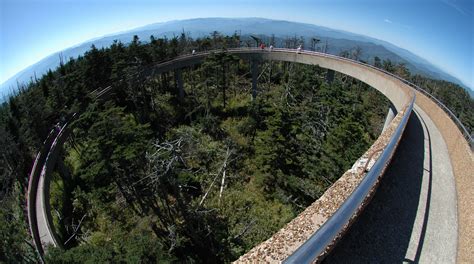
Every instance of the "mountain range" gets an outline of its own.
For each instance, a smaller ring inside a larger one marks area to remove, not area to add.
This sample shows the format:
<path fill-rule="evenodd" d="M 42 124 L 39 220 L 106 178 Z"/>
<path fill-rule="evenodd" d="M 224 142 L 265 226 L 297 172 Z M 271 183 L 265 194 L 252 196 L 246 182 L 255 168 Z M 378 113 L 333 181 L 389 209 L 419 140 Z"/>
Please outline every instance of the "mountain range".
<path fill-rule="evenodd" d="M 242 36 L 269 36 L 273 35 L 277 39 L 282 40 L 289 37 L 304 37 L 308 43 L 311 38 L 317 38 L 321 40 L 320 45 L 327 43 L 328 48 L 326 52 L 337 55 L 344 50 L 350 50 L 360 46 L 362 53 L 360 59 L 371 62 L 376 55 L 382 59 L 389 59 L 397 63 L 405 63 L 408 69 L 413 73 L 417 73 L 435 79 L 441 79 L 458 84 L 466 89 L 472 96 L 474 92 L 463 84 L 460 80 L 450 75 L 431 63 L 409 51 L 396 46 L 388 42 L 370 37 L 349 32 L 310 24 L 260 18 L 195 18 L 197 19 L 177 20 L 152 24 L 130 30 L 93 39 L 53 54 L 32 65 L 21 71 L 0 85 L 0 99 L 15 91 L 18 83 L 26 83 L 32 80 L 35 76 L 39 78 L 50 69 L 54 69 L 60 64 L 60 58 L 75 58 L 85 53 L 93 44 L 98 48 L 110 46 L 116 40 L 126 44 L 136 35 L 143 41 L 148 41 L 150 36 L 171 38 L 184 32 L 194 38 L 208 36 L 213 30 L 225 35 L 231 35 L 237 32 Z"/>

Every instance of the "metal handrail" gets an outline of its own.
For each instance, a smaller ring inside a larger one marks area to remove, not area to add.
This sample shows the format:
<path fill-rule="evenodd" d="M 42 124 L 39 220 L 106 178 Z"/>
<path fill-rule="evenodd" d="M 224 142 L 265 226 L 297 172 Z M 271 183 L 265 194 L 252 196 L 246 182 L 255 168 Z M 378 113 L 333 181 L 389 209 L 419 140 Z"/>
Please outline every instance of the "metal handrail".
<path fill-rule="evenodd" d="M 453 112 L 439 100 L 431 94 L 422 88 L 414 84 L 407 81 L 406 83 L 410 85 L 414 88 L 430 98 L 433 101 L 446 113 L 448 114 L 450 118 L 454 121 L 455 125 L 459 128 L 462 133 L 464 137 L 468 142 L 471 148 L 471 151 L 474 147 L 474 140 L 472 136 L 472 135 Z"/>
<path fill-rule="evenodd" d="M 390 160 L 396 149 L 397 144 L 402 136 L 403 132 L 413 108 L 416 96 L 415 94 L 412 100 L 408 106 L 401 121 L 386 147 L 379 158 L 372 167 L 353 192 L 331 217 L 302 245 L 291 255 L 283 263 L 311 263 L 318 259 L 333 242 L 350 221 L 352 217 L 356 214 L 366 198 L 375 185 L 379 177 Z"/>

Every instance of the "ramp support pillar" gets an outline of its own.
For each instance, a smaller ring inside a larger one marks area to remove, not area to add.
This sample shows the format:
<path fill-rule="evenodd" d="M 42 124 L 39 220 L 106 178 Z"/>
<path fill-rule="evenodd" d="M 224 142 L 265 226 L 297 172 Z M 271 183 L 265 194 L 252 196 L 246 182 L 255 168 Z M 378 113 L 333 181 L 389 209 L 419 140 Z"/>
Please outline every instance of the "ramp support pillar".
<path fill-rule="evenodd" d="M 179 100 L 183 100 L 184 98 L 184 90 L 183 86 L 182 71 L 181 69 L 177 69 L 175 72 L 175 78 L 176 84 L 178 91 Z"/>
<path fill-rule="evenodd" d="M 382 131 L 382 132 L 386 130 L 386 129 L 390 124 L 391 122 L 394 118 L 397 113 L 396 109 L 395 108 L 392 104 L 390 104 L 386 118 L 384 124 Z"/>
<path fill-rule="evenodd" d="M 258 61 L 254 60 L 252 60 L 251 63 L 252 82 L 252 99 L 255 99 L 257 95 L 257 90 L 258 72 Z"/>
<path fill-rule="evenodd" d="M 331 84 L 334 80 L 334 76 L 335 74 L 334 70 L 327 69 L 329 70 L 327 70 L 326 79 L 327 83 Z"/>

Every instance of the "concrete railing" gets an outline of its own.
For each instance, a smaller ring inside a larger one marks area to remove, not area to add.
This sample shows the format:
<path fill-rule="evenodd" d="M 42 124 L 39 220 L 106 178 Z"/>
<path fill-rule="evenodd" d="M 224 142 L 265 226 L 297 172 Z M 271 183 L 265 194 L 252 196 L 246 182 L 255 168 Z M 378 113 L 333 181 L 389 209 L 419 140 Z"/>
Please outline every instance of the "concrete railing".
<path fill-rule="evenodd" d="M 37 251 L 40 257 L 42 262 L 44 262 L 43 258 L 45 247 L 49 244 L 56 246 L 60 246 L 55 231 L 52 219 L 49 197 L 49 189 L 52 171 L 55 165 L 61 147 L 66 139 L 68 134 L 67 129 L 69 123 L 65 123 L 59 130 L 52 129 L 44 143 L 42 148 L 37 155 L 30 174 L 28 186 L 27 203 L 27 208 L 29 227 Z"/>
<path fill-rule="evenodd" d="M 471 149 L 471 152 L 474 148 L 474 141 L 472 135 L 472 130 L 471 132 L 466 128 L 455 114 L 445 105 L 439 100 L 431 94 L 422 88 L 410 82 L 406 81 L 405 80 L 406 83 L 430 99 L 448 115 L 451 120 L 452 120 L 468 143 Z"/>
<path fill-rule="evenodd" d="M 30 231 L 37 251 L 41 258 L 44 253 L 40 237 L 38 230 L 38 225 L 36 211 L 36 206 L 37 188 L 42 169 L 51 145 L 55 138 L 56 134 L 54 129 L 50 131 L 50 132 L 43 144 L 41 149 L 36 156 L 34 163 L 31 170 L 28 183 L 27 202 L 27 212 Z"/>
<path fill-rule="evenodd" d="M 330 210 L 325 210 L 325 213 L 306 214 L 304 212 L 271 238 L 240 258 L 241 261 L 266 259 L 282 261 L 295 252 L 305 252 L 304 248 L 297 250 L 305 241 L 314 241 L 307 244 L 318 244 L 318 247 L 326 249 L 345 229 L 351 223 L 347 222 L 358 214 L 369 193 L 375 188 L 380 176 L 393 154 L 412 109 L 415 96 L 410 87 L 398 78 L 383 72 L 369 65 L 339 57 L 321 53 L 303 51 L 299 54 L 295 50 L 277 49 L 270 52 L 257 49 L 233 49 L 226 51 L 243 59 L 255 61 L 271 60 L 292 62 L 315 65 L 348 75 L 364 82 L 378 90 L 388 98 L 396 109 L 398 113 L 392 122 L 391 127 L 384 132 L 364 156 L 373 156 L 376 161 L 374 166 L 370 170 L 372 176 L 363 177 L 365 172 L 360 171 L 356 174 L 347 173 L 335 184 L 315 203 L 322 208 L 334 207 Z M 205 52 L 181 57 L 147 68 L 144 72 L 148 74 L 157 74 L 168 71 L 175 70 L 201 63 L 211 52 Z M 56 149 L 64 143 L 65 133 L 59 133 L 61 135 L 51 149 L 51 160 L 45 162 L 43 178 L 45 186 L 42 190 L 48 194 L 41 194 L 45 203 L 44 210 L 49 209 L 49 182 L 57 155 Z M 324 222 L 328 223 L 325 232 L 325 241 L 320 240 L 316 241 L 310 238 Z M 289 230 L 297 230 L 302 228 L 307 230 L 298 233 L 290 232 L 292 235 L 278 241 L 273 238 Z M 53 239 L 55 237 L 51 219 L 46 217 L 46 223 Z M 301 224 L 301 217 L 305 220 L 313 218 L 317 218 L 316 224 L 306 225 Z M 376 149 L 385 149 L 380 155 L 373 155 Z M 271 252 L 278 251 L 277 247 L 285 248 L 273 257 Z M 264 258 L 259 258 L 260 253 L 264 254 Z M 45 212 L 47 216 L 51 212 Z"/>
<path fill-rule="evenodd" d="M 56 165 L 57 159 L 60 153 L 60 151 L 69 134 L 69 125 L 72 120 L 68 120 L 61 128 L 53 142 L 50 149 L 43 167 L 39 183 L 38 184 L 38 191 L 40 191 L 39 203 L 42 210 L 36 214 L 44 219 L 42 219 L 46 225 L 45 233 L 43 239 L 47 244 L 51 244 L 57 247 L 62 247 L 62 245 L 56 234 L 52 216 L 51 212 L 50 199 L 50 187 L 51 177 L 53 170 Z"/>
<path fill-rule="evenodd" d="M 457 262 L 462 263 L 471 263 L 474 258 L 474 252 L 472 249 L 474 246 L 474 224 L 474 205 L 472 202 L 472 195 L 474 191 L 473 170 L 474 172 L 474 157 L 472 149 L 472 143 L 467 142 L 465 134 L 459 129 L 459 125 L 450 117 L 442 107 L 423 92 L 416 90 L 417 95 L 416 106 L 420 108 L 427 114 L 439 131 L 445 141 L 456 184 L 456 193 L 457 211 L 458 227 Z"/>

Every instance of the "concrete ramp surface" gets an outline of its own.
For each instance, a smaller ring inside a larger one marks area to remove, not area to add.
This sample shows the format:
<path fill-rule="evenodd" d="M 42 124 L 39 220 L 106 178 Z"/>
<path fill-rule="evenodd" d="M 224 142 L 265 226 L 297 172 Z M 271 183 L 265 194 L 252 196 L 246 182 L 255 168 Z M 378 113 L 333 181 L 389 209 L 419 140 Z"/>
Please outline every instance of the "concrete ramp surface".
<path fill-rule="evenodd" d="M 457 250 L 457 209 L 455 181 L 446 143 L 431 119 L 418 107 L 413 111 L 398 149 L 373 199 L 346 235 L 326 259 L 326 263 L 455 263 Z"/>

